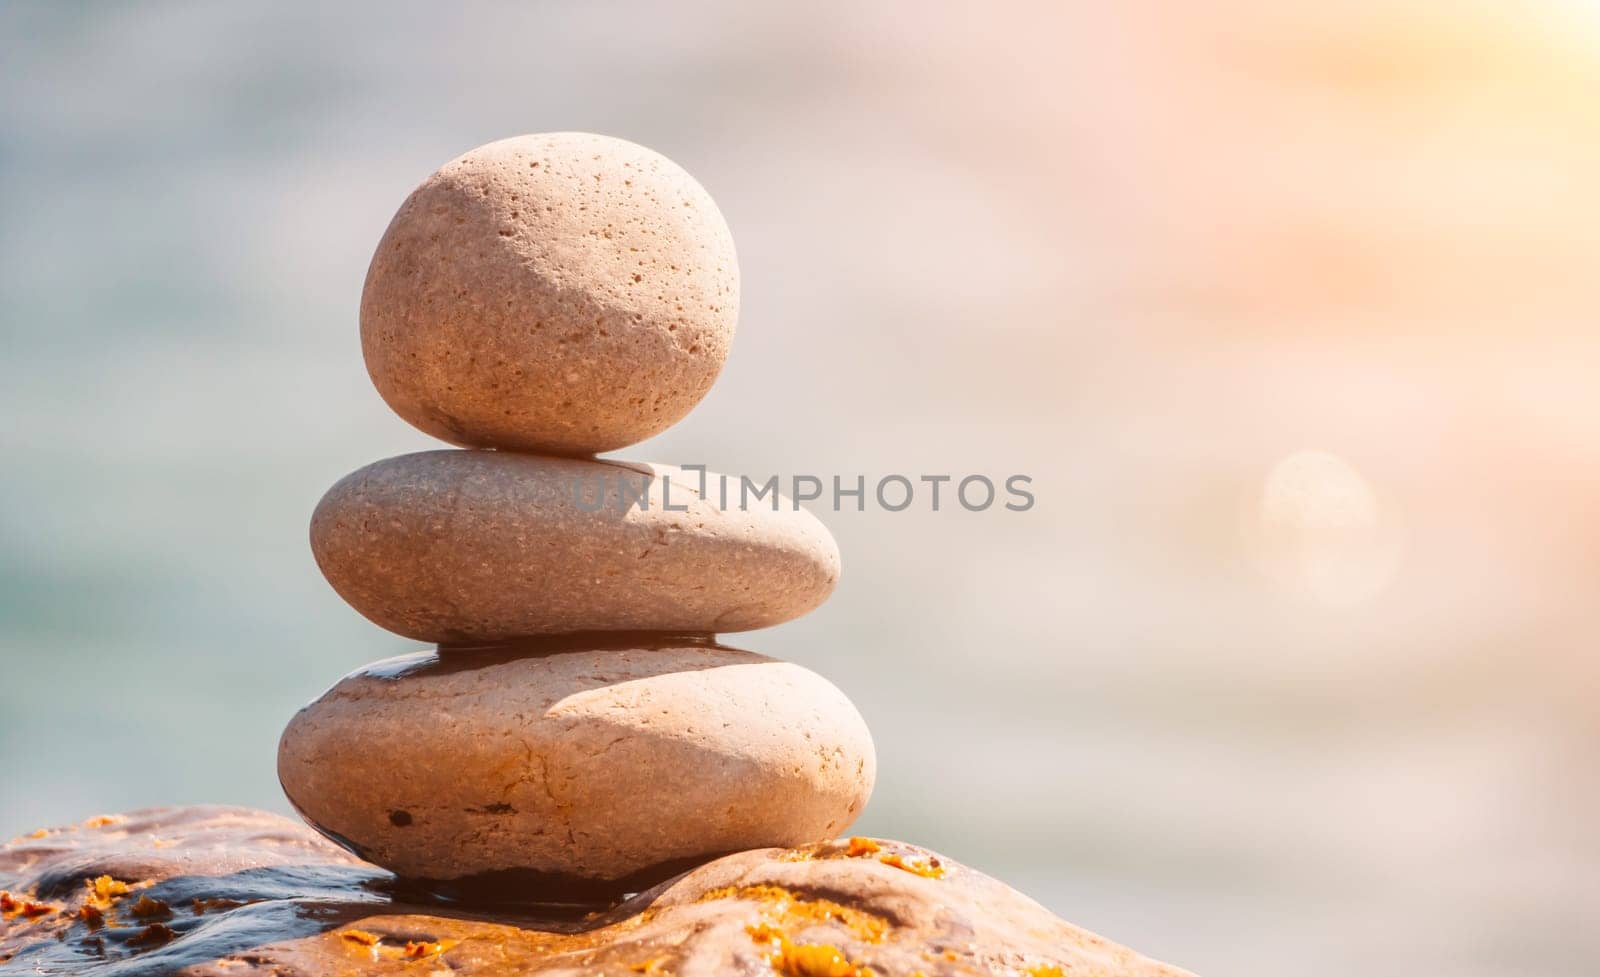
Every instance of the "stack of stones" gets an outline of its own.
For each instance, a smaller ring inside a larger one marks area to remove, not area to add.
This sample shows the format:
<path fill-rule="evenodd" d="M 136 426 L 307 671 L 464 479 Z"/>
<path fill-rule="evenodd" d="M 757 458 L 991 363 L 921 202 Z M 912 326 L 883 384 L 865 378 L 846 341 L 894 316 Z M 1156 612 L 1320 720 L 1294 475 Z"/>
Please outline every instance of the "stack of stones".
<path fill-rule="evenodd" d="M 377 663 L 350 674 L 293 718 L 279 743 L 279 777 L 291 801 L 313 827 L 364 858 L 445 896 L 581 903 L 611 900 L 728 852 L 835 838 L 865 806 L 876 771 L 869 731 L 845 695 L 810 670 L 719 644 L 715 634 L 774 626 L 819 606 L 838 580 L 839 554 L 826 528 L 794 504 L 724 508 L 700 471 L 593 457 L 657 434 L 686 414 L 712 386 L 730 347 L 739 303 L 734 243 L 714 203 L 694 180 L 663 156 L 621 140 L 568 132 L 512 138 L 475 149 L 435 172 L 405 200 L 377 248 L 361 299 L 361 335 L 368 371 L 385 401 L 410 424 L 459 447 L 385 459 L 347 476 L 327 493 L 312 516 L 311 541 L 317 562 L 337 593 L 375 624 L 438 648 Z"/>

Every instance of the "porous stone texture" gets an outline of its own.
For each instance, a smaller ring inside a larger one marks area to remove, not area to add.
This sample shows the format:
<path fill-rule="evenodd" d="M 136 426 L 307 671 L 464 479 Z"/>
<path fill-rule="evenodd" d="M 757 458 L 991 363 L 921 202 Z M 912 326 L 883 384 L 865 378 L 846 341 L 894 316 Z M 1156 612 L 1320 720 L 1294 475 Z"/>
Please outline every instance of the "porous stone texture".
<path fill-rule="evenodd" d="M 394 879 L 279 816 L 241 808 L 197 807 L 148 810 L 19 838 L 0 849 L 0 888 L 8 892 L 0 918 L 0 974 L 116 975 L 120 977 L 344 977 L 348 975 L 454 974 L 458 977 L 669 975 L 680 977 L 883 977 L 992 975 L 996 977 L 1189 977 L 1060 920 L 1034 902 L 987 876 L 909 844 L 860 840 L 745 852 L 722 858 L 619 905 L 586 916 L 528 909 L 519 912 L 427 903 Z"/>
<path fill-rule="evenodd" d="M 738 271 L 732 236 L 711 198 L 686 172 L 659 154 L 624 140 L 583 133 L 550 133 L 514 137 L 479 147 L 446 164 L 412 192 L 390 223 L 371 262 L 361 302 L 361 340 L 369 372 L 382 397 L 402 417 L 429 434 L 457 444 L 570 454 L 613 450 L 645 439 L 681 419 L 709 391 L 729 351 L 738 311 Z"/>
<path fill-rule="evenodd" d="M 707 499 L 700 496 L 701 473 L 666 466 L 545 457 L 494 451 L 446 450 L 399 456 L 364 467 L 334 485 L 316 508 L 311 525 L 311 544 L 318 564 L 336 591 L 358 611 L 383 628 L 426 642 L 449 643 L 592 630 L 722 633 L 768 627 L 802 615 L 826 599 L 839 577 L 839 551 L 829 532 L 815 517 L 774 494 L 739 508 L 740 480 L 731 479 L 729 505 L 721 505 L 719 476 L 707 475 Z"/>
<path fill-rule="evenodd" d="M 826 680 L 799 666 L 701 640 L 641 636 L 614 638 L 611 647 L 591 647 L 604 637 L 575 636 L 528 646 L 418 653 L 374 664 L 349 675 L 292 719 L 280 742 L 278 769 L 286 795 L 309 822 L 371 862 L 450 892 L 607 896 L 640 890 L 692 865 L 735 850 L 809 843 L 836 836 L 854 821 L 870 795 L 876 765 L 869 731 L 848 699 Z"/>

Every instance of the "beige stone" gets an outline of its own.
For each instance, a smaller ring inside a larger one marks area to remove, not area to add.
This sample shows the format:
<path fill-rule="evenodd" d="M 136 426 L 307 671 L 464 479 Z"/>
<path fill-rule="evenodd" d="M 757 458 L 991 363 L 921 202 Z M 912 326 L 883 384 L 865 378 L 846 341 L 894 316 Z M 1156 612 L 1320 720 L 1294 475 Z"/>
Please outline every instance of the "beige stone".
<path fill-rule="evenodd" d="M 0 890 L 49 902 L 40 916 L 10 915 L 0 926 L 0 970 L 50 974 L 111 973 L 155 977 L 277 977 L 409 975 L 597 977 L 637 974 L 683 977 L 852 975 L 952 977 L 1077 977 L 1191 977 L 1070 924 L 999 881 L 935 853 L 903 842 L 837 843 L 729 855 L 602 913 L 583 917 L 530 907 L 429 905 L 379 870 L 358 864 L 310 831 L 275 815 L 240 808 L 198 807 L 136 811 L 113 828 L 67 828 L 22 838 L 0 849 Z M 104 875 L 129 884 L 129 893 L 98 901 L 83 881 Z M 144 896 L 170 908 L 157 922 L 133 913 Z M 111 925 L 86 925 L 83 912 L 93 904 Z M 939 864 L 938 877 L 894 867 L 894 861 L 914 869 Z"/>
<path fill-rule="evenodd" d="M 379 626 L 419 640 L 447 643 L 588 630 L 638 630 L 707 633 L 741 631 L 774 625 L 810 611 L 829 595 L 839 576 L 839 554 L 830 533 L 809 513 L 771 495 L 741 510 L 738 479 L 729 480 L 729 505 L 722 507 L 717 476 L 707 475 L 707 498 L 699 497 L 700 473 L 663 466 L 543 457 L 491 451 L 446 450 L 395 457 L 363 468 L 333 486 L 314 512 L 310 535 L 315 558 L 336 592 Z"/>
<path fill-rule="evenodd" d="M 348 676 L 293 718 L 279 743 L 279 776 L 288 797 L 309 821 L 367 859 L 403 876 L 449 883 L 464 891 L 529 892 L 546 889 L 569 895 L 638 891 L 697 862 L 740 849 L 808 843 L 834 837 L 856 818 L 870 795 L 876 766 L 869 732 L 847 697 L 824 679 L 798 666 L 709 642 L 619 637 L 596 649 L 592 638 L 561 638 L 510 649 L 428 652 L 382 662 Z"/>
<path fill-rule="evenodd" d="M 372 259 L 361 302 L 361 339 L 369 372 L 383 398 L 400 416 L 428 433 L 456 444 L 572 454 L 614 450 L 658 433 L 684 416 L 709 391 L 729 351 L 738 311 L 738 268 L 731 234 L 711 198 L 684 170 L 655 152 L 622 140 L 580 132 L 520 136 L 481 146 L 448 163 L 419 186 L 395 214 Z"/>

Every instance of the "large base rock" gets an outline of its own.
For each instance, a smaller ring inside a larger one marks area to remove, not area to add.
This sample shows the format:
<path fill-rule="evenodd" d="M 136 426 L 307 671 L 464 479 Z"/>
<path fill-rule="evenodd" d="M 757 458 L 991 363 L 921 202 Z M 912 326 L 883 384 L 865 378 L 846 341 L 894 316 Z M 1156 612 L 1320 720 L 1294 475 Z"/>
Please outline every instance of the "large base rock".
<path fill-rule="evenodd" d="M 721 858 L 602 912 L 560 907 L 470 906 L 431 901 L 288 819 L 250 809 L 206 806 L 140 811 L 18 837 L 0 851 L 0 974 L 231 975 L 523 974 L 768 975 L 839 977 L 978 974 L 1086 977 L 1180 977 L 1184 974 L 1072 926 L 995 880 L 909 844 L 860 840 L 794 849 L 758 849 Z"/>

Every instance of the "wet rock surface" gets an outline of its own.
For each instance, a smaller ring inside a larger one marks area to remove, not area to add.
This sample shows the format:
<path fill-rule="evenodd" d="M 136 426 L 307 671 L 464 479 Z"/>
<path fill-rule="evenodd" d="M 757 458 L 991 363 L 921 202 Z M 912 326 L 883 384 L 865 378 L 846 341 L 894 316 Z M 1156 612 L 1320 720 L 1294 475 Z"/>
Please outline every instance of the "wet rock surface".
<path fill-rule="evenodd" d="M 22 836 L 0 851 L 0 974 L 88 974 L 130 977 L 225 975 L 528 974 L 787 975 L 791 977 L 863 977 L 867 975 L 1094 975 L 1098 977 L 1182 977 L 1186 974 L 1072 926 L 995 880 L 913 845 L 863 839 L 731 854 L 610 907 L 469 905 L 429 899 L 288 819 L 248 808 L 206 806 L 146 810 Z"/>

